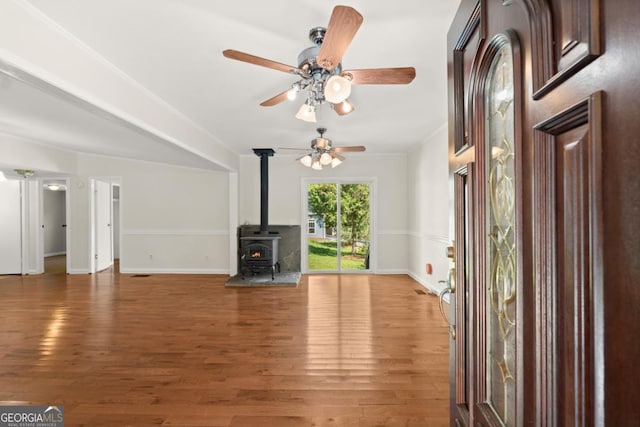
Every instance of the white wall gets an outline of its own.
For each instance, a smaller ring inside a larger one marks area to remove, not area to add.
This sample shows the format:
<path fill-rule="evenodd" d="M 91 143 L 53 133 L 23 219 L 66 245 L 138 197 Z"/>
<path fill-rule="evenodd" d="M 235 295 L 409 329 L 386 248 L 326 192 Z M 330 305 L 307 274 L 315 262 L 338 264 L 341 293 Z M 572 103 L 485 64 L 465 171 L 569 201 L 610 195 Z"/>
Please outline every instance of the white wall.
<path fill-rule="evenodd" d="M 77 168 L 77 154 L 44 146 L 21 138 L 0 134 L 0 168 L 9 170 L 17 168 L 51 172 L 73 174 Z"/>
<path fill-rule="evenodd" d="M 17 180 L 0 181 L 0 274 L 18 274 L 22 273 L 22 266 L 21 227 L 22 223 L 21 218 L 21 182 Z"/>
<path fill-rule="evenodd" d="M 72 274 L 87 274 L 90 270 L 90 179 L 94 176 L 121 183 L 120 203 L 122 207 L 121 228 L 121 272 L 155 272 L 228 274 L 230 270 L 229 199 L 229 180 L 227 172 L 214 172 L 135 161 L 65 152 L 20 139 L 0 135 L 0 166 L 9 170 L 20 167 L 37 170 L 37 175 L 61 174 L 69 177 L 69 186 L 66 193 L 69 200 L 68 272 Z M 23 262 L 25 273 L 39 273 L 38 247 L 41 243 L 39 222 L 31 216 L 38 212 L 39 204 L 33 197 L 39 189 L 36 181 L 31 182 L 25 207 L 29 211 L 23 233 L 27 236 Z"/>
<path fill-rule="evenodd" d="M 437 282 L 447 279 L 449 261 L 446 255 L 446 247 L 450 245 L 453 237 L 450 233 L 449 201 L 448 144 L 447 127 L 445 123 L 431 137 L 409 154 L 408 161 L 408 221 L 410 232 L 408 248 L 409 256 L 409 273 L 414 279 L 435 292 L 439 292 L 445 285 Z M 426 272 L 426 263 L 432 264 L 433 272 L 430 276 Z"/>
<path fill-rule="evenodd" d="M 72 210 L 74 225 L 72 236 L 74 267 L 79 271 L 89 267 L 89 187 L 87 183 L 92 177 L 120 182 L 120 220 L 121 237 L 120 244 L 120 271 L 126 273 L 196 273 L 229 274 L 229 268 L 229 195 L 228 174 L 224 172 L 213 172 L 128 160 L 123 160 L 82 154 L 79 159 L 79 173 L 75 180 Z"/>
<path fill-rule="evenodd" d="M 54 191 L 43 189 L 43 223 L 44 227 L 43 231 L 44 245 L 44 256 L 57 255 L 66 253 L 66 228 L 62 226 L 66 223 L 66 208 L 65 203 L 66 195 L 65 191 Z"/>
<path fill-rule="evenodd" d="M 362 153 L 348 153 L 346 161 L 336 168 L 326 168 L 321 171 L 317 171 L 307 168 L 296 162 L 294 156 L 277 154 L 269 159 L 269 223 L 275 225 L 299 225 L 301 220 L 301 182 L 303 177 L 329 178 L 333 177 L 350 178 L 375 178 L 377 183 L 377 194 L 375 195 L 373 228 L 376 232 L 372 240 L 377 243 L 374 252 L 376 259 L 371 261 L 375 273 L 406 273 L 408 268 L 407 251 L 409 234 L 407 224 L 407 159 L 405 155 L 377 155 Z M 260 158 L 254 155 L 240 157 L 239 182 L 239 223 L 260 224 Z"/>
<path fill-rule="evenodd" d="M 89 260 L 89 244 L 90 240 L 89 229 L 90 225 L 89 220 L 89 183 L 86 177 L 82 177 L 76 175 L 69 177 L 69 185 L 67 189 L 67 196 L 69 199 L 68 225 L 69 229 L 69 239 L 67 242 L 67 261 L 68 267 L 67 272 L 70 274 L 89 273 L 90 269 Z"/>

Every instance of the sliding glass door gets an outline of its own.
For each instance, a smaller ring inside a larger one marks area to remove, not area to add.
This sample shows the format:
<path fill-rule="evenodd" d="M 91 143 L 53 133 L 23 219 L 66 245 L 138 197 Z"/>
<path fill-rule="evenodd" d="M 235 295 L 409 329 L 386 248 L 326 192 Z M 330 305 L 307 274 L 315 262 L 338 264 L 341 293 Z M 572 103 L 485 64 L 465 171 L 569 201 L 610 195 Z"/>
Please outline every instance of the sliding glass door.
<path fill-rule="evenodd" d="M 306 204 L 304 208 L 307 213 L 306 226 L 306 245 L 306 264 L 308 272 L 354 272 L 371 270 L 369 261 L 371 248 L 370 228 L 371 218 L 371 187 L 369 182 L 314 182 L 306 184 Z"/>

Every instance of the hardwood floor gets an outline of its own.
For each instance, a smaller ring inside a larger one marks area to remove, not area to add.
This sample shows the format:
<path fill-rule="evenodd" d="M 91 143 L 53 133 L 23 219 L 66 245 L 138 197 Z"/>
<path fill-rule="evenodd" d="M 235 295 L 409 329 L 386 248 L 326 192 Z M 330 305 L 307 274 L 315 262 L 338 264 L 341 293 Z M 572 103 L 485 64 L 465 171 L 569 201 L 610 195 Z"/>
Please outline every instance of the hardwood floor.
<path fill-rule="evenodd" d="M 108 271 L 93 275 L 68 275 L 59 272 L 35 276 L 0 276 L 0 405 L 64 405 L 65 426 L 135 426 L 156 425 L 253 427 L 258 426 L 448 426 L 448 350 L 447 329 L 439 314 L 436 297 L 414 292 L 422 287 L 407 276 L 341 275 L 304 275 L 298 287 L 254 288 L 224 288 L 225 276 L 195 275 L 156 275 L 137 277 Z"/>
<path fill-rule="evenodd" d="M 45 257 L 44 262 L 44 266 L 45 274 L 53 274 L 66 273 L 66 255 L 57 255 Z"/>

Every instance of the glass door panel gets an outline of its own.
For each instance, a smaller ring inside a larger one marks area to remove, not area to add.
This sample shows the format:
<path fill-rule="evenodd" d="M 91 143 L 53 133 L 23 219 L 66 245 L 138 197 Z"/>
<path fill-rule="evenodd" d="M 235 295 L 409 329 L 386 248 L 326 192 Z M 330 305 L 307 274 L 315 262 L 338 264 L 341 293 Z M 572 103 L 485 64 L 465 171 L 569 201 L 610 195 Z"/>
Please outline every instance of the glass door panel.
<path fill-rule="evenodd" d="M 310 225 L 308 229 L 307 237 L 308 257 L 308 269 L 311 271 L 336 271 L 338 267 L 337 211 L 338 211 L 337 199 L 338 195 L 338 188 L 337 184 L 331 183 L 321 183 L 319 184 L 309 184 L 307 190 L 307 204 L 309 212 L 308 216 Z"/>
<path fill-rule="evenodd" d="M 498 51 L 490 70 L 487 88 L 487 129 L 486 172 L 487 181 L 485 186 L 487 259 L 486 282 L 486 355 L 487 401 L 504 426 L 516 425 L 516 313 L 516 269 L 515 220 L 514 119 L 514 94 L 511 46 L 505 43 Z"/>
<path fill-rule="evenodd" d="M 341 247 L 340 266 L 341 270 L 368 270 L 369 242 L 369 220 L 370 216 L 369 201 L 369 184 L 358 183 L 360 184 L 340 184 L 340 191 L 339 205 L 340 209 L 340 237 Z"/>
<path fill-rule="evenodd" d="M 307 265 L 310 272 L 364 271 L 369 269 L 370 231 L 370 185 L 366 183 L 313 183 L 307 185 L 307 208 L 308 212 L 307 229 Z"/>

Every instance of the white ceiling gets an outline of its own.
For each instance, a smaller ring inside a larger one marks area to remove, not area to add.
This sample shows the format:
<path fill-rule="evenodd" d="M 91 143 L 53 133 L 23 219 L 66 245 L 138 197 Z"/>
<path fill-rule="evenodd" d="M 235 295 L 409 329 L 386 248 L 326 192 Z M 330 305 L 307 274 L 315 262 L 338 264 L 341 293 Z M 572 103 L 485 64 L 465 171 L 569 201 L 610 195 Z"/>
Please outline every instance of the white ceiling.
<path fill-rule="evenodd" d="M 409 85 L 354 85 L 350 99 L 357 109 L 351 114 L 340 118 L 326 105 L 322 107 L 317 125 L 293 118 L 302 100 L 287 102 L 271 107 L 260 107 L 259 103 L 285 90 L 297 79 L 294 75 L 224 58 L 223 49 L 234 49 L 295 66 L 299 52 L 309 46 L 308 33 L 312 27 L 327 25 L 334 3 L 305 0 L 236 1 L 184 0 L 13 0 L 37 9 L 66 32 L 128 76 L 180 113 L 214 140 L 240 155 L 251 154 L 251 148 L 274 148 L 278 153 L 278 147 L 308 147 L 319 126 L 328 128 L 327 136 L 336 145 L 366 145 L 368 153 L 391 153 L 406 152 L 425 140 L 446 122 L 446 34 L 459 0 L 344 1 L 364 15 L 363 23 L 343 58 L 343 68 L 379 68 L 412 66 L 416 68 L 416 79 Z M 126 119 L 115 116 L 48 85 L 0 73 L 0 133 L 15 135 L 71 150 L 200 167 L 211 166 L 210 159 L 203 159 L 137 127 Z"/>

